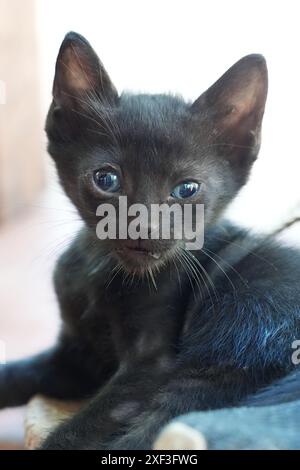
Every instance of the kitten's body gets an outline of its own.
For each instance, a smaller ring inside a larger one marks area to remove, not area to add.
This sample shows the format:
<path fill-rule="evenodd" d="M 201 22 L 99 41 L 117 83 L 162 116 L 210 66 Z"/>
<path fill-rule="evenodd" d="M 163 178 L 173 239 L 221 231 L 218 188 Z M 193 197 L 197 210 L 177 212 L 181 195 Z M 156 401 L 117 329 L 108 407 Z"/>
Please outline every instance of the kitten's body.
<path fill-rule="evenodd" d="M 47 129 L 50 140 L 49 150 L 55 160 L 62 183 L 87 224 L 70 248 L 60 259 L 55 274 L 55 284 L 64 323 L 59 343 L 53 350 L 23 363 L 8 364 L 0 374 L 0 406 L 20 405 L 37 392 L 68 399 L 93 397 L 73 419 L 62 425 L 45 441 L 44 448 L 150 448 L 159 429 L 174 416 L 193 410 L 203 410 L 237 405 L 258 390 L 292 371 L 292 342 L 300 337 L 300 254 L 295 250 L 279 247 L 276 243 L 253 237 L 243 231 L 217 220 L 220 212 L 246 180 L 250 166 L 258 151 L 260 127 L 266 92 L 264 63 L 254 55 L 236 67 L 218 86 L 195 102 L 192 108 L 181 100 L 169 97 L 125 96 L 118 99 L 101 64 L 101 87 L 106 89 L 105 99 L 94 83 L 92 100 L 82 106 L 80 98 L 74 101 L 79 69 L 74 72 L 75 83 L 60 70 L 58 61 L 53 104 L 49 113 Z M 95 209 L 104 199 L 116 203 L 112 196 L 100 194 L 91 181 L 90 174 L 108 159 L 112 165 L 122 165 L 123 185 L 131 202 L 141 201 L 147 204 L 164 200 L 163 192 L 175 174 L 199 176 L 205 187 L 198 200 L 205 203 L 207 224 L 203 251 L 182 251 L 174 257 L 173 245 L 165 241 L 147 241 L 144 254 L 118 240 L 100 243 L 95 234 Z M 94 78 L 91 71 L 98 64 L 86 43 L 71 34 L 60 50 L 66 64 L 74 68 L 71 45 L 80 57 L 79 65 L 89 72 L 87 87 Z M 147 254 L 155 249 L 163 258 L 154 276 L 146 275 L 148 264 L 155 271 L 156 263 Z M 240 83 L 242 79 L 251 84 L 241 103 Z M 106 122 L 106 132 L 99 135 L 97 119 Z M 220 157 L 219 150 L 209 153 L 207 148 L 221 148 L 226 158 Z M 227 95 L 233 97 L 234 107 L 229 107 Z M 118 140 L 115 148 L 104 139 Z M 121 256 L 123 271 L 117 271 Z M 68 93 L 61 93 L 62 82 Z"/>

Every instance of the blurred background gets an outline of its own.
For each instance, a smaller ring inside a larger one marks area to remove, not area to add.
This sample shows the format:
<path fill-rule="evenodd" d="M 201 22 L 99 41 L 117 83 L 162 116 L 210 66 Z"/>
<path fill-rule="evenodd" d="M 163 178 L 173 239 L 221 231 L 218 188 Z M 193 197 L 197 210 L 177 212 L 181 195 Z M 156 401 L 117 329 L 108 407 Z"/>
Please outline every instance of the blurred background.
<path fill-rule="evenodd" d="M 52 163 L 46 153 L 46 142 L 43 126 L 50 100 L 55 61 L 60 44 L 67 31 L 74 30 L 86 36 L 95 48 L 119 91 L 126 89 L 151 92 L 178 92 L 188 99 L 195 99 L 238 59 L 252 52 L 262 53 L 267 58 L 270 78 L 269 96 L 264 122 L 262 148 L 249 183 L 229 209 L 229 217 L 243 225 L 259 231 L 268 232 L 273 231 L 288 219 L 300 214 L 300 159 L 298 141 L 299 137 L 300 78 L 299 49 L 300 39 L 298 1 L 226 0 L 188 0 L 184 2 L 175 0 L 84 0 L 0 0 L 0 353 L 0 361 L 19 358 L 49 346 L 55 339 L 59 326 L 57 307 L 51 284 L 51 274 L 56 259 L 77 231 L 80 222 L 75 210 L 68 202 L 60 190 Z M 0 411 L 0 448 L 22 448 L 23 409 Z M 286 242 L 300 244 L 300 228 L 295 226 L 284 235 Z"/>

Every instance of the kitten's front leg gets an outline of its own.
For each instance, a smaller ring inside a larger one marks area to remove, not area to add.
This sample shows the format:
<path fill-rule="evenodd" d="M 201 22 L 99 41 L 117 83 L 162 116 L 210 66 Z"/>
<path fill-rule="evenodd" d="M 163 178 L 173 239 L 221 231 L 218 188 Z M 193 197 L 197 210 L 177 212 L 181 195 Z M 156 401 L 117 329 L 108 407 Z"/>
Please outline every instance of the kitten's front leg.
<path fill-rule="evenodd" d="M 95 449 L 106 448 L 106 442 L 110 441 L 112 436 L 116 437 L 124 434 L 131 420 L 140 415 L 142 411 L 148 408 L 150 401 L 159 387 L 165 382 L 166 378 L 163 374 L 151 369 L 151 365 L 144 366 L 138 363 L 133 365 L 127 370 L 121 366 L 119 370 L 107 385 L 87 404 L 73 417 L 70 420 L 63 423 L 48 437 L 42 446 L 43 449 Z"/>
<path fill-rule="evenodd" d="M 203 411 L 213 409 L 226 408 L 239 405 L 242 397 L 248 396 L 258 387 L 264 383 L 265 370 L 248 370 L 226 367 L 219 367 L 203 370 L 198 370 L 193 367 L 186 367 L 185 370 L 179 369 L 168 382 L 154 394 L 150 403 L 143 412 L 133 418 L 123 435 L 114 437 L 97 449 L 122 450 L 151 450 L 163 427 L 176 417 L 194 411 Z"/>
<path fill-rule="evenodd" d="M 73 339 L 64 337 L 57 346 L 49 350 L 27 359 L 10 362 L 0 366 L 0 408 L 24 405 L 28 402 L 30 398 L 36 394 L 42 394 L 52 397 L 66 399 L 78 399 L 83 398 L 88 394 L 95 392 L 96 386 L 87 374 L 83 365 L 83 352 Z"/>
<path fill-rule="evenodd" d="M 253 378 L 251 371 L 232 369 L 196 370 L 188 366 L 179 368 L 170 375 L 151 373 L 151 368 L 142 368 L 137 364 L 130 372 L 119 373 L 94 399 L 69 421 L 64 423 L 48 437 L 42 447 L 44 449 L 150 449 L 160 429 L 174 417 L 187 412 L 197 410 L 213 409 L 235 404 L 254 387 L 250 385 Z"/>

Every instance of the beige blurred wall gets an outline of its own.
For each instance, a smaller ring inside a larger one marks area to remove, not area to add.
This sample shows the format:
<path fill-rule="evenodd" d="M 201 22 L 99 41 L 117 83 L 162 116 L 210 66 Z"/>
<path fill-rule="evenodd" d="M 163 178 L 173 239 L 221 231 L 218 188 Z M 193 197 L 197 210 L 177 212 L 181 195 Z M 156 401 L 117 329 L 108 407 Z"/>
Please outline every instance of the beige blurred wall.
<path fill-rule="evenodd" d="M 42 124 L 40 106 L 40 83 L 35 22 L 35 0 L 0 0 L 0 79 L 1 83 L 0 108 L 0 223 L 25 209 L 28 205 L 34 201 L 43 184 L 42 135 Z"/>

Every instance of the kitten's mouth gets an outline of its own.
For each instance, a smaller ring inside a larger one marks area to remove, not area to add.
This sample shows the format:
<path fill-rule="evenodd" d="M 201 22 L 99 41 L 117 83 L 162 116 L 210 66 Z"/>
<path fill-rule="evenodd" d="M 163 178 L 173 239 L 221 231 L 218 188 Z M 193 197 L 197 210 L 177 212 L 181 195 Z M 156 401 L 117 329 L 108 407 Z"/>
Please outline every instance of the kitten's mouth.
<path fill-rule="evenodd" d="M 139 256 L 148 256 L 155 259 L 160 259 L 161 255 L 161 253 L 156 253 L 158 252 L 148 250 L 145 248 L 136 248 L 126 247 L 125 250 L 127 250 L 132 253 Z"/>
<path fill-rule="evenodd" d="M 122 247 L 118 247 L 116 251 L 118 258 L 120 258 L 124 267 L 130 271 L 143 271 L 149 267 L 153 264 L 159 263 L 163 257 L 164 251 L 158 249 L 146 243 L 144 243 L 139 240 L 128 240 Z"/>
<path fill-rule="evenodd" d="M 135 247 L 127 246 L 120 250 L 121 253 L 128 254 L 131 256 L 138 257 L 147 257 L 152 258 L 156 260 L 157 260 L 161 259 L 162 253 L 151 251 L 148 249 L 140 247 Z"/>

